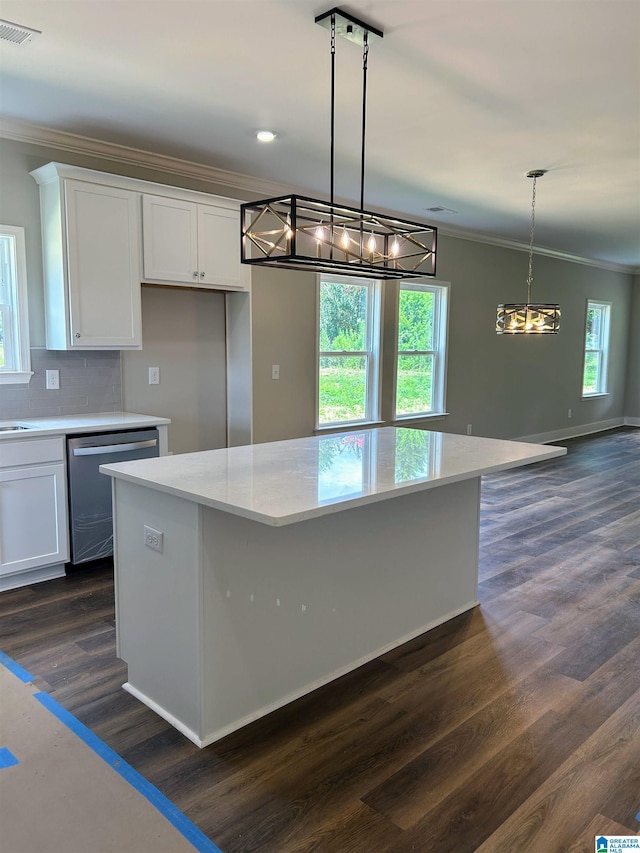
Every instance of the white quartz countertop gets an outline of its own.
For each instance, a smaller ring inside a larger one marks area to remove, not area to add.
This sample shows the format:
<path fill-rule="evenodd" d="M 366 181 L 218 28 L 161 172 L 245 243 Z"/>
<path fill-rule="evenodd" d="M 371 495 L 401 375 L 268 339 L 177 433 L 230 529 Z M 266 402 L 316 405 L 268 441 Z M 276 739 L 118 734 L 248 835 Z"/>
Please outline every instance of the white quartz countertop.
<path fill-rule="evenodd" d="M 106 412 L 79 415 L 27 418 L 16 419 L 8 421 L 0 421 L 0 427 L 28 427 L 28 429 L 18 429 L 0 430 L 0 440 L 6 439 L 27 438 L 34 436 L 68 434 L 90 432 L 107 432 L 169 424 L 171 419 L 147 415 L 125 412 Z"/>
<path fill-rule="evenodd" d="M 100 471 L 111 476 L 270 525 L 280 526 L 417 491 L 428 489 L 493 472 L 566 455 L 566 448 L 394 427 L 374 429 L 177 455 L 101 466 Z"/>

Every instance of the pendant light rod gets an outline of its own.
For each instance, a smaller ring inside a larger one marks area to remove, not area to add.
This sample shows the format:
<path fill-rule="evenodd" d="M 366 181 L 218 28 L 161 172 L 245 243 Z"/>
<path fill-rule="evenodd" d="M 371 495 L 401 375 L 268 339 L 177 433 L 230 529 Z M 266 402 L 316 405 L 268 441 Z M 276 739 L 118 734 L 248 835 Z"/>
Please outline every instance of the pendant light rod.
<path fill-rule="evenodd" d="M 365 170 L 365 151 L 366 129 L 366 110 L 367 88 L 368 52 L 369 52 L 368 35 L 368 31 L 365 31 L 363 49 L 363 67 L 362 112 L 361 156 L 361 170 L 360 193 L 360 210 L 364 211 L 364 192 Z"/>
<path fill-rule="evenodd" d="M 364 188 L 366 137 L 366 109 L 367 87 L 368 55 L 371 38 L 383 38 L 383 32 L 369 24 L 353 16 L 339 8 L 336 7 L 315 18 L 315 23 L 329 29 L 331 33 L 331 112 L 330 193 L 331 205 L 335 203 L 334 188 L 335 168 L 335 36 L 339 35 L 363 47 L 363 80 L 362 113 L 361 168 L 360 179 L 360 210 L 364 212 Z"/>
<path fill-rule="evenodd" d="M 335 167 L 335 39 L 336 27 L 335 10 L 333 10 L 331 16 L 331 98 L 330 121 L 330 201 L 333 206 L 335 200 L 334 195 Z"/>
<path fill-rule="evenodd" d="M 535 221 L 536 182 L 538 178 L 543 176 L 547 170 L 532 170 L 526 174 L 528 178 L 533 178 L 532 201 L 530 239 L 527 285 L 527 303 L 531 303 L 531 290 L 533 279 L 532 269 L 533 267 L 533 251 L 534 243 Z"/>

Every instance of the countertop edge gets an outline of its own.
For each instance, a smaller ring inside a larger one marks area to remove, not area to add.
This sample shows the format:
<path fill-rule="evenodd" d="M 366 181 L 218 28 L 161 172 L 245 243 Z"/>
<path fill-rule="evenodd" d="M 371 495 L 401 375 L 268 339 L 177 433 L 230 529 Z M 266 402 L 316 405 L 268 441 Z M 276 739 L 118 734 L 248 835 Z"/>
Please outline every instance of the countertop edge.
<path fill-rule="evenodd" d="M 0 421 L 0 426 L 19 425 L 30 426 L 25 430 L 11 430 L 0 432 L 0 441 L 59 435 L 67 435 L 81 433 L 106 432 L 166 425 L 171 424 L 171 419 L 157 416 L 126 412 L 101 412 L 84 415 L 58 416 L 35 418 L 18 418 Z"/>
<path fill-rule="evenodd" d="M 281 527 L 362 506 L 479 477 L 488 474 L 558 458 L 567 454 L 567 448 L 550 446 L 545 450 L 526 458 L 484 466 L 433 480 L 418 480 L 408 482 L 404 485 L 350 498 L 339 499 L 317 506 L 284 515 L 274 515 L 258 512 L 238 505 L 216 500 L 189 490 L 119 470 L 110 465 L 101 465 L 99 471 L 105 475 L 147 488 L 158 491 L 214 509 L 274 527 Z M 541 445 L 530 445 L 535 448 Z"/>

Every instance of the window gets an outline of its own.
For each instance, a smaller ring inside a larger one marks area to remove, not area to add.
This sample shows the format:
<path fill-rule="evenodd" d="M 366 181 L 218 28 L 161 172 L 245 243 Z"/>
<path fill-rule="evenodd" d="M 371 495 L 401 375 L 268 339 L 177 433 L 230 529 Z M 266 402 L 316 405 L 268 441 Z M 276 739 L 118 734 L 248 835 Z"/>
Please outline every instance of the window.
<path fill-rule="evenodd" d="M 444 413 L 448 286 L 444 285 L 411 283 L 402 282 L 399 289 L 395 408 L 395 419 Z"/>
<path fill-rule="evenodd" d="M 31 375 L 28 329 L 25 245 L 24 229 L 20 227 L 0 225 L 0 383 L 28 383 Z"/>
<path fill-rule="evenodd" d="M 585 337 L 585 348 L 582 395 L 586 397 L 607 394 L 607 378 L 610 314 L 610 303 L 588 300 L 587 305 L 587 311 Z"/>
<path fill-rule="evenodd" d="M 319 285 L 319 349 L 318 372 L 318 426 L 326 426 L 357 423 L 378 420 L 379 414 L 380 287 L 380 283 L 363 279 L 322 276 Z"/>

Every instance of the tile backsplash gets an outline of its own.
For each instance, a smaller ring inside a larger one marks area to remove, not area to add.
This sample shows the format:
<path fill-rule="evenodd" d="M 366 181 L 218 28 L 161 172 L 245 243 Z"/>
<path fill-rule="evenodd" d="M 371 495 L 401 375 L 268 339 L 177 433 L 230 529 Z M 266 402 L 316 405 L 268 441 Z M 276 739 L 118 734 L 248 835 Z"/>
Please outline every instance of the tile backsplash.
<path fill-rule="evenodd" d="M 121 371 L 120 351 L 53 351 L 32 347 L 31 354 L 31 368 L 34 373 L 28 385 L 0 385 L 0 420 L 115 411 L 122 410 Z M 60 390 L 46 390 L 45 385 L 45 370 L 59 369 Z"/>

